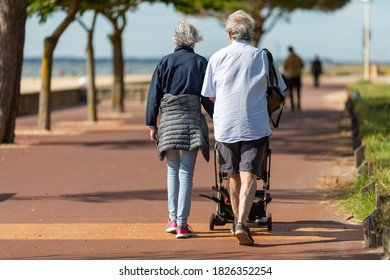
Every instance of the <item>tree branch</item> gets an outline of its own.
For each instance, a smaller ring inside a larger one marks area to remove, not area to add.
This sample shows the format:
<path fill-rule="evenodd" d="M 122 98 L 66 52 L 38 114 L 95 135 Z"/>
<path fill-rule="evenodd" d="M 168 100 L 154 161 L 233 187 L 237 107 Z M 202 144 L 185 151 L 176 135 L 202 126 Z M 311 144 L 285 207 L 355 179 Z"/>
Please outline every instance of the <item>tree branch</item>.
<path fill-rule="evenodd" d="M 87 33 L 89 30 L 85 23 L 81 20 L 81 17 L 77 17 L 76 20 Z"/>
<path fill-rule="evenodd" d="M 75 16 L 79 9 L 80 4 L 80 0 L 72 0 L 72 1 L 68 10 L 67 15 L 67 16 L 56 29 L 52 34 L 52 37 L 59 38 L 61 35 L 66 29 L 70 23 L 74 20 Z"/>

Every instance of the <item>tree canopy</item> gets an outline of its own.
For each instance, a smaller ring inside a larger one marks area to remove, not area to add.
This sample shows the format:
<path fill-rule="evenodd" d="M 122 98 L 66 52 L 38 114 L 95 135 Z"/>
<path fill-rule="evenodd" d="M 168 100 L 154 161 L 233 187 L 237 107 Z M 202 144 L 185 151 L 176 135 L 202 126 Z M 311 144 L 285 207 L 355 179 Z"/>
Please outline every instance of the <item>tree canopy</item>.
<path fill-rule="evenodd" d="M 72 1 L 73 0 L 29 0 L 28 5 L 28 16 L 37 15 L 41 23 L 44 23 L 51 16 L 56 12 L 66 10 L 68 9 Z M 82 13 L 88 10 L 94 10 L 101 13 L 106 12 L 114 13 L 119 12 L 127 8 L 136 6 L 140 1 L 138 0 L 81 0 L 79 7 L 79 12 Z M 154 1 L 147 1 L 150 2 L 156 2 Z"/>
<path fill-rule="evenodd" d="M 191 15 L 212 16 L 222 19 L 226 19 L 227 15 L 236 10 L 244 10 L 252 16 L 256 22 L 255 33 L 252 43 L 257 46 L 260 41 L 263 34 L 269 32 L 280 19 L 289 20 L 289 15 L 294 11 L 299 9 L 304 10 L 316 10 L 326 12 L 333 11 L 341 8 L 347 4 L 351 0 L 261 0 L 263 1 L 255 0 L 195 0 L 191 1 L 187 0 L 163 0 L 160 2 L 168 3 L 172 3 L 178 11 Z"/>

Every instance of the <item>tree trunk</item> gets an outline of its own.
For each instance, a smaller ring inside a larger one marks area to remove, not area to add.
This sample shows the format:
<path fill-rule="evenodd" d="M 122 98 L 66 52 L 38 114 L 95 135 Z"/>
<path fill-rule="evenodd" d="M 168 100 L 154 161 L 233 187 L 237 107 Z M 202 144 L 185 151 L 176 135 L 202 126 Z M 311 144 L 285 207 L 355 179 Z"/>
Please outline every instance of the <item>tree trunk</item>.
<path fill-rule="evenodd" d="M 41 88 L 39 101 L 38 120 L 38 129 L 43 130 L 51 130 L 50 111 L 51 76 L 52 71 L 53 57 L 54 50 L 59 39 L 62 34 L 71 23 L 72 23 L 79 8 L 80 0 L 72 0 L 67 12 L 67 16 L 57 28 L 50 37 L 45 38 L 44 45 L 44 52 L 42 61 L 41 74 Z"/>
<path fill-rule="evenodd" d="M 90 30 L 88 30 L 88 40 L 86 52 L 87 62 L 87 74 L 88 78 L 87 99 L 87 115 L 88 121 L 95 122 L 97 121 L 97 95 L 95 79 L 95 64 L 94 55 L 93 40 L 93 36 L 96 19 L 97 14 L 95 13 L 92 26 Z"/>
<path fill-rule="evenodd" d="M 251 43 L 254 47 L 258 47 L 259 43 L 261 40 L 263 33 L 263 31 L 261 27 L 257 27 L 257 25 L 254 30 L 254 32 Z"/>
<path fill-rule="evenodd" d="M 44 41 L 44 52 L 41 64 L 41 89 L 39 97 L 38 122 L 38 129 L 45 130 L 50 130 L 51 125 L 50 116 L 50 110 L 51 106 L 50 97 L 51 84 L 52 66 L 53 55 L 55 47 L 57 43 L 58 39 L 54 37 L 47 37 Z"/>
<path fill-rule="evenodd" d="M 123 58 L 122 43 L 121 32 L 115 28 L 113 32 L 110 36 L 110 38 L 113 48 L 113 76 L 114 74 L 112 93 L 112 111 L 115 112 L 122 113 L 125 111 L 124 108 L 124 65 Z"/>
<path fill-rule="evenodd" d="M 261 15 L 259 14 L 256 14 L 252 15 L 255 21 L 255 26 L 253 36 L 251 42 L 254 47 L 258 47 L 259 44 L 262 38 L 262 36 L 264 33 L 264 23 L 266 19 Z M 261 8 L 262 10 L 262 6 L 260 6 L 259 9 Z"/>
<path fill-rule="evenodd" d="M 15 137 L 15 128 L 19 102 L 20 90 L 20 84 L 23 61 L 23 52 L 25 36 L 25 27 L 27 8 L 27 0 L 21 0 L 17 1 L 11 0 L 2 0 L 0 3 L 0 143 L 14 143 Z"/>
<path fill-rule="evenodd" d="M 113 32 L 109 36 L 112 45 L 113 51 L 113 73 L 112 98 L 112 111 L 115 112 L 122 113 L 125 111 L 124 102 L 124 63 L 122 45 L 122 34 L 124 29 L 126 25 L 126 18 L 125 13 L 131 6 L 126 6 L 119 14 L 115 16 L 110 13 L 104 13 L 103 15 L 112 23 L 113 27 Z"/>

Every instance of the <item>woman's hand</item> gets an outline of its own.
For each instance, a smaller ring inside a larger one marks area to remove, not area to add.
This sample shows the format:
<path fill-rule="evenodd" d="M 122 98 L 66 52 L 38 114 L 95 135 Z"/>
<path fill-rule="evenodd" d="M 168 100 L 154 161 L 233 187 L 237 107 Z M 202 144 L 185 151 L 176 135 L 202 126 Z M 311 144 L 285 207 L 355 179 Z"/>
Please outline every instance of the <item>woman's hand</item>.
<path fill-rule="evenodd" d="M 153 141 L 158 141 L 158 135 L 157 137 L 158 128 L 155 126 L 150 126 L 150 139 Z"/>

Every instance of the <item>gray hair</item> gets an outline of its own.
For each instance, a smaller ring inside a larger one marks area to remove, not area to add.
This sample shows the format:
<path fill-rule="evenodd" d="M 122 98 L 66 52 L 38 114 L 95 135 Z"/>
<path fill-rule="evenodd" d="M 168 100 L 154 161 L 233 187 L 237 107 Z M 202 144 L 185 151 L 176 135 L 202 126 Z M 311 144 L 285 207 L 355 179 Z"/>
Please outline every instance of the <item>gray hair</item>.
<path fill-rule="evenodd" d="M 250 41 L 252 38 L 255 26 L 255 22 L 253 18 L 248 14 L 241 10 L 239 10 L 235 12 L 231 14 L 230 14 L 226 22 L 226 26 L 225 31 L 230 33 L 233 39 L 236 40 L 241 40 L 239 39 Z"/>
<path fill-rule="evenodd" d="M 203 40 L 203 38 L 194 25 L 184 20 L 177 25 L 177 26 L 175 30 L 175 33 L 172 39 L 175 44 L 184 46 L 193 47 L 196 45 L 194 44 Z"/>

